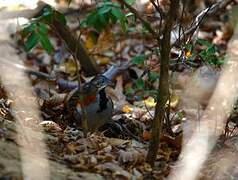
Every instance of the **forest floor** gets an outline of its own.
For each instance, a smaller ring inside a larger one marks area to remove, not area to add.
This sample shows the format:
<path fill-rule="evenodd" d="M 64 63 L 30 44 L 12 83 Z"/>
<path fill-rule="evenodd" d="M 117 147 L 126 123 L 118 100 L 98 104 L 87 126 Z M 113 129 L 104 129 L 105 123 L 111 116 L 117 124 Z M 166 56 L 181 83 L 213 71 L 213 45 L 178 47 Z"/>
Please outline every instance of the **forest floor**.
<path fill-rule="evenodd" d="M 155 89 L 158 85 L 158 75 L 151 83 L 148 77 L 144 75 L 147 70 L 157 75 L 160 71 L 157 54 L 151 54 L 151 49 L 158 47 L 153 38 L 144 35 L 140 24 L 130 27 L 127 33 L 122 33 L 121 28 L 117 26 L 109 26 L 99 34 L 87 29 L 79 30 L 77 21 L 86 17 L 86 13 L 91 11 L 92 5 L 81 7 L 77 4 L 73 4 L 71 9 L 67 9 L 65 4 L 61 1 L 70 30 L 75 33 L 80 33 L 85 46 L 96 60 L 103 72 L 113 65 L 128 61 L 147 54 L 146 66 L 136 64 L 128 68 L 123 75 L 118 76 L 115 87 L 108 90 L 108 94 L 112 99 L 114 103 L 115 114 L 112 118 L 113 126 L 107 125 L 102 131 L 89 133 L 87 137 L 83 137 L 83 132 L 78 128 L 68 126 L 62 121 L 62 117 L 65 112 L 64 102 L 47 104 L 50 97 L 70 92 L 61 89 L 54 83 L 29 75 L 32 86 L 37 96 L 28 100 L 37 102 L 42 120 L 30 118 L 24 123 L 24 127 L 13 119 L 20 110 L 12 109 L 15 100 L 11 98 L 11 93 L 7 92 L 9 84 L 0 83 L 0 179 L 23 179 L 21 156 L 19 149 L 23 146 L 18 142 L 25 137 L 18 137 L 16 129 L 30 132 L 32 141 L 38 141 L 44 133 L 44 141 L 47 146 L 45 152 L 48 158 L 50 179 L 163 179 L 168 176 L 172 168 L 176 166 L 176 162 L 183 146 L 189 140 L 194 124 L 198 125 L 199 114 L 204 110 L 189 100 L 187 105 L 182 104 L 184 96 L 184 89 L 198 67 L 210 66 L 219 74 L 222 68 L 218 62 L 205 62 L 197 57 L 204 47 L 194 45 L 194 51 L 185 51 L 185 58 L 191 58 L 191 64 L 182 63 L 176 66 L 177 70 L 171 69 L 171 109 L 169 115 L 173 136 L 167 132 L 166 124 L 162 135 L 160 146 L 155 162 L 155 168 L 151 168 L 145 160 L 150 136 L 150 124 L 154 115 L 155 102 L 152 96 L 142 94 L 141 85 L 145 89 Z M 0 53 L 1 58 L 5 57 L 18 59 L 25 67 L 70 81 L 77 81 L 76 67 L 73 58 L 64 46 L 63 41 L 50 30 L 49 36 L 54 48 L 54 53 L 50 55 L 38 45 L 30 52 L 26 53 L 23 49 L 19 31 L 12 33 L 13 25 L 12 21 L 6 20 L 1 20 L 2 25 L 5 24 L 0 37 L 1 44 Z M 237 114 L 235 105 L 226 127 L 206 161 L 199 175 L 199 179 L 238 179 L 237 156 L 238 147 Z M 209 46 L 216 47 L 215 56 L 222 60 L 225 55 L 228 43 L 232 35 L 233 30 L 229 25 L 230 12 L 234 5 L 233 3 L 215 15 L 207 17 L 198 32 L 196 37 L 210 42 Z M 149 4 L 143 4 L 143 13 L 153 14 Z M 207 87 L 215 80 L 211 78 L 209 82 L 203 79 L 200 83 Z M 176 59 L 178 55 L 178 49 L 172 48 L 171 57 Z M 9 81 L 12 92 L 17 87 L 21 87 L 21 83 L 12 85 Z M 79 8 L 84 11 L 79 15 L 75 12 L 75 8 Z M 32 152 L 28 155 L 34 159 L 36 152 Z M 88 81 L 89 77 L 82 76 L 83 81 Z M 212 93 L 213 89 L 209 89 L 205 94 Z M 4 36 L 11 36 L 11 38 L 4 39 Z M 7 72 L 0 68 L 2 74 Z M 206 96 L 201 98 L 203 104 Z M 14 61 L 9 64 L 10 66 L 18 61 Z M 144 84 L 141 79 L 150 83 Z"/>

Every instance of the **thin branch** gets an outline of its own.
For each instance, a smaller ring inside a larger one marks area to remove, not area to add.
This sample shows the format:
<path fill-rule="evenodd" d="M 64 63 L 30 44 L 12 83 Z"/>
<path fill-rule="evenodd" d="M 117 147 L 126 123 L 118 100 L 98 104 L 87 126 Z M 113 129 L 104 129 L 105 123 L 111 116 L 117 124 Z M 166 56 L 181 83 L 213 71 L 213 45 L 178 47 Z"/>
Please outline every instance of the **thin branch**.
<path fill-rule="evenodd" d="M 156 10 L 160 15 L 161 20 L 164 16 L 163 10 L 159 7 L 160 6 L 156 4 L 154 0 L 150 0 L 150 1 Z"/>

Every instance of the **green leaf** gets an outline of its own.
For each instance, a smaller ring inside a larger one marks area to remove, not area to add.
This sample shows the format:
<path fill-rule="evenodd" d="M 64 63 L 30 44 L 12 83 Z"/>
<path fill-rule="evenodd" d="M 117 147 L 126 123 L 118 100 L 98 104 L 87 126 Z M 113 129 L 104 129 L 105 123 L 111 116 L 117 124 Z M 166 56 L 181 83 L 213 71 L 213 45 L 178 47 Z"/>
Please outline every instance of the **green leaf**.
<path fill-rule="evenodd" d="M 146 96 L 150 96 L 154 98 L 156 102 L 157 99 L 158 93 L 158 91 L 156 90 L 145 90 L 144 95 Z"/>
<path fill-rule="evenodd" d="M 42 33 L 39 29 L 38 38 L 39 36 L 39 41 L 44 49 L 50 54 L 53 50 L 53 46 L 52 46 L 48 37 L 48 34 L 46 34 Z"/>
<path fill-rule="evenodd" d="M 109 22 L 109 16 L 106 14 L 99 14 L 99 16 L 98 16 L 100 21 L 102 24 L 102 26 L 106 26 Z"/>
<path fill-rule="evenodd" d="M 142 24 L 143 26 L 146 30 L 150 29 L 150 26 L 148 22 L 145 22 Z"/>
<path fill-rule="evenodd" d="M 98 19 L 98 15 L 97 11 L 95 11 L 91 13 L 90 14 L 86 19 L 87 24 L 92 26 L 96 23 L 94 22 L 97 22 Z"/>
<path fill-rule="evenodd" d="M 41 16 L 37 19 L 42 20 L 44 20 L 49 22 L 52 21 L 54 13 L 53 14 L 54 11 L 51 6 L 48 5 L 44 7 L 42 16 Z"/>
<path fill-rule="evenodd" d="M 159 76 L 158 75 L 158 74 L 154 72 L 150 72 L 149 70 L 148 75 L 148 77 L 149 81 L 153 82 L 157 80 Z"/>
<path fill-rule="evenodd" d="M 198 43 L 201 45 L 208 47 L 212 46 L 212 45 L 209 41 L 202 39 L 198 38 L 197 40 L 197 44 Z"/>
<path fill-rule="evenodd" d="M 136 0 L 126 0 L 124 1 L 131 5 L 135 3 Z"/>
<path fill-rule="evenodd" d="M 126 91 L 126 95 L 130 95 L 135 94 L 135 90 L 132 88 L 130 87 L 125 90 Z"/>
<path fill-rule="evenodd" d="M 124 32 L 126 31 L 127 25 L 126 20 L 126 16 L 121 12 L 122 11 L 117 8 L 112 8 L 111 10 L 111 14 L 116 17 L 119 21 Z"/>
<path fill-rule="evenodd" d="M 140 55 L 138 56 L 136 56 L 131 59 L 132 63 L 135 64 L 140 65 L 144 64 L 145 58 L 144 56 Z"/>
<path fill-rule="evenodd" d="M 63 24 L 66 25 L 66 21 L 65 16 L 61 13 L 57 11 L 54 11 L 54 15 L 56 19 L 57 20 Z"/>
<path fill-rule="evenodd" d="M 184 47 L 186 50 L 191 52 L 193 48 L 193 45 L 188 43 L 184 45 Z"/>
<path fill-rule="evenodd" d="M 207 49 L 207 53 L 210 57 L 210 55 L 214 55 L 216 51 L 216 50 L 215 46 L 212 46 Z"/>
<path fill-rule="evenodd" d="M 86 19 L 84 19 L 80 22 L 80 26 L 79 24 L 80 28 L 86 28 L 88 26 L 87 23 Z"/>
<path fill-rule="evenodd" d="M 138 79 L 137 79 L 135 83 L 136 87 L 136 88 L 140 89 L 144 89 L 145 85 L 144 81 L 142 81 L 144 80 L 140 78 Z"/>
<path fill-rule="evenodd" d="M 118 20 L 117 16 L 116 18 L 112 13 L 109 13 L 110 18 L 112 23 L 115 24 Z"/>
<path fill-rule="evenodd" d="M 23 26 L 23 31 L 22 29 L 21 34 L 23 38 L 26 37 L 26 36 L 34 31 L 35 31 L 36 27 L 36 23 L 34 22 L 27 24 Z"/>
<path fill-rule="evenodd" d="M 47 34 L 47 29 L 46 25 L 42 23 L 38 23 L 38 28 L 37 26 L 38 30 L 38 32 L 39 30 L 41 34 Z"/>
<path fill-rule="evenodd" d="M 36 33 L 34 31 L 28 38 L 26 42 L 25 43 L 25 49 L 27 52 L 30 51 L 34 46 L 35 48 L 35 46 L 38 42 L 39 39 Z"/>
<path fill-rule="evenodd" d="M 43 14 L 41 15 L 45 16 L 52 15 L 53 14 L 53 10 L 51 6 L 50 5 L 46 5 L 43 10 Z"/>
<path fill-rule="evenodd" d="M 121 21 L 125 21 L 126 19 L 124 14 L 117 8 L 113 8 L 112 7 L 111 12 L 117 19 Z"/>
<path fill-rule="evenodd" d="M 207 56 L 207 54 L 206 50 L 202 50 L 199 54 L 200 57 L 204 60 L 206 60 Z"/>
<path fill-rule="evenodd" d="M 102 5 L 102 7 L 98 9 L 98 14 L 101 15 L 107 13 L 111 10 L 111 7 L 109 6 L 104 5 L 103 7 Z"/>

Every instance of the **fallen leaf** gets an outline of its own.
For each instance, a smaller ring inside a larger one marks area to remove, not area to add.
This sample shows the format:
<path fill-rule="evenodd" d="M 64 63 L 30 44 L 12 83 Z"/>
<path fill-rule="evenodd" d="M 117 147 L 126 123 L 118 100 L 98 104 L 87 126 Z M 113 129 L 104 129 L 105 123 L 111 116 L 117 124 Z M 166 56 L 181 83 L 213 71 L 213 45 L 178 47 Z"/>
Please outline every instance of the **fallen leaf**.
<path fill-rule="evenodd" d="M 122 108 L 122 112 L 127 113 L 133 112 L 132 111 L 133 109 L 128 105 L 124 105 Z"/>
<path fill-rule="evenodd" d="M 95 167 L 100 171 L 104 171 L 108 170 L 112 172 L 114 176 L 118 176 L 118 175 L 122 176 L 122 179 L 131 179 L 131 174 L 123 169 L 118 165 L 114 163 L 108 162 L 109 163 L 100 164 Z M 112 178 L 113 179 L 116 177 Z"/>
<path fill-rule="evenodd" d="M 135 164 L 141 162 L 143 162 L 145 159 L 145 153 L 146 155 L 145 151 L 140 151 L 136 149 L 132 148 L 125 150 L 124 152 L 124 150 L 119 150 L 118 155 L 118 161 L 122 163 L 130 163 L 128 162 Z"/>
<path fill-rule="evenodd" d="M 148 97 L 148 98 L 144 100 L 145 105 L 148 107 L 155 107 L 156 103 L 153 97 Z"/>
<path fill-rule="evenodd" d="M 143 140 L 146 141 L 150 140 L 151 136 L 150 132 L 146 130 L 145 130 L 142 135 Z"/>
<path fill-rule="evenodd" d="M 100 53 L 108 50 L 114 46 L 115 42 L 114 36 L 112 31 L 112 27 L 110 26 L 109 26 L 105 28 L 100 34 L 98 38 L 95 50 L 98 53 Z"/>
<path fill-rule="evenodd" d="M 52 121 L 44 121 L 40 123 L 40 127 L 41 125 L 42 127 L 45 131 L 52 132 L 62 132 L 62 130 L 58 124 Z"/>
<path fill-rule="evenodd" d="M 121 146 L 122 145 L 129 144 L 132 142 L 130 140 L 126 140 L 115 138 L 107 138 L 108 143 L 113 146 Z"/>
<path fill-rule="evenodd" d="M 69 60 L 62 64 L 61 63 L 60 70 L 68 74 L 70 74 L 70 76 L 72 76 L 76 74 L 76 68 L 77 70 L 75 62 L 73 59 L 69 59 Z"/>
<path fill-rule="evenodd" d="M 179 102 L 179 96 L 178 96 L 174 93 L 172 93 L 170 100 L 170 107 L 172 108 L 176 108 Z"/>

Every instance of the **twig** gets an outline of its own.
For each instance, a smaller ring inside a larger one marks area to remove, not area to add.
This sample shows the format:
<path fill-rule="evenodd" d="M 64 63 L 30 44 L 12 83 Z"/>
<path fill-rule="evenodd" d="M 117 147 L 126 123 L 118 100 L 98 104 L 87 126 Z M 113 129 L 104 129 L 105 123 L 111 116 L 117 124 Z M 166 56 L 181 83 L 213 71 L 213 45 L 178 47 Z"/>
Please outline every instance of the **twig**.
<path fill-rule="evenodd" d="M 85 94 L 81 92 L 83 92 L 83 85 L 82 87 L 81 82 L 79 70 L 79 66 L 76 59 L 77 57 L 78 52 L 79 48 L 77 47 L 79 44 L 80 43 L 76 44 L 76 51 L 74 55 L 74 58 L 76 65 L 77 78 L 78 84 L 78 89 L 80 92 L 79 99 L 81 103 L 80 105 L 81 107 L 82 112 L 81 117 L 82 126 L 83 130 L 84 136 L 87 137 L 88 129 L 88 121 L 86 107 L 84 106 L 84 102 L 83 102 Z M 80 39 L 80 35 L 79 34 L 77 40 L 79 43 Z"/>
<path fill-rule="evenodd" d="M 164 16 L 163 10 L 159 7 L 160 6 L 156 4 L 154 0 L 150 0 L 151 3 L 159 14 L 160 14 L 160 16 L 161 20 Z"/>

